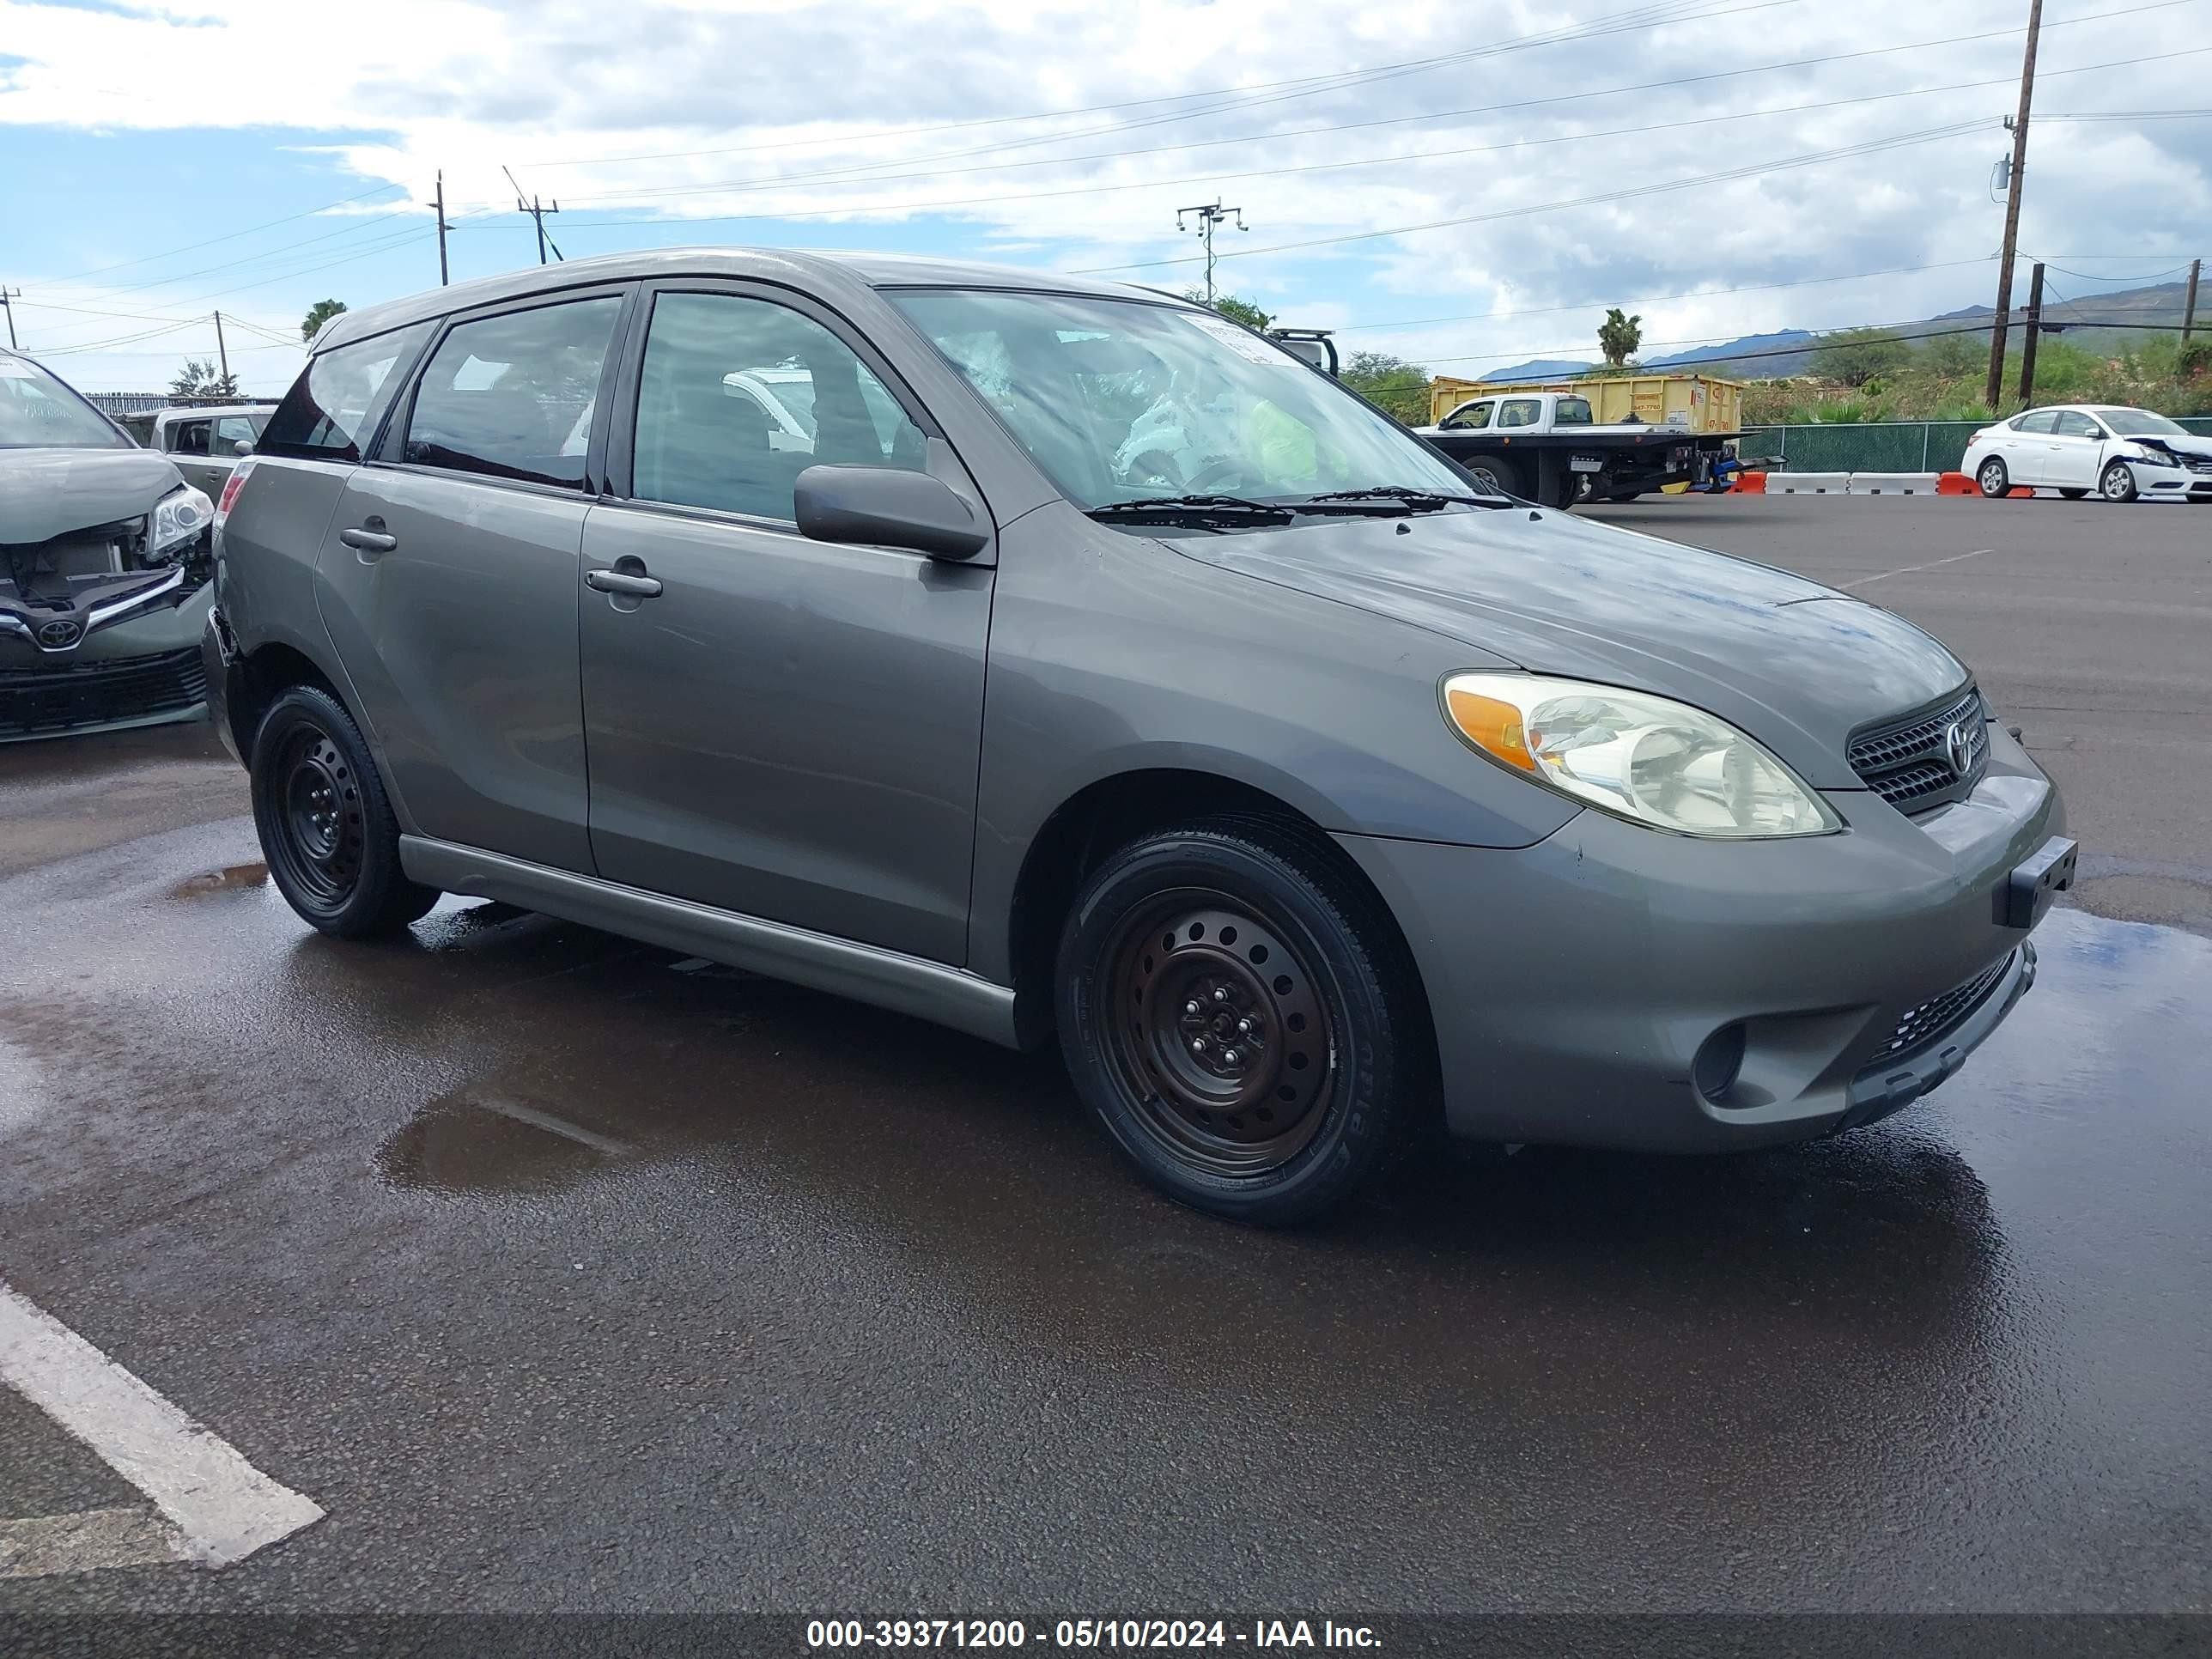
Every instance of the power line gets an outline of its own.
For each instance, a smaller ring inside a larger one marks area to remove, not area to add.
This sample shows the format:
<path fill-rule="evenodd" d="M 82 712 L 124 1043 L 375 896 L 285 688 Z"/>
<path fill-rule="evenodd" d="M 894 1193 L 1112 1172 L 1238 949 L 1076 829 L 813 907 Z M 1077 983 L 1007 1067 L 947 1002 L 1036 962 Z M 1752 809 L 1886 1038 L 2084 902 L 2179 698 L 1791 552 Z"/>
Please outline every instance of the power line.
<path fill-rule="evenodd" d="M 76 282 L 88 276 L 167 258 L 246 235 L 351 204 L 401 186 L 387 182 L 360 194 L 240 230 L 230 232 L 204 240 L 64 276 L 38 279 L 53 285 Z"/>

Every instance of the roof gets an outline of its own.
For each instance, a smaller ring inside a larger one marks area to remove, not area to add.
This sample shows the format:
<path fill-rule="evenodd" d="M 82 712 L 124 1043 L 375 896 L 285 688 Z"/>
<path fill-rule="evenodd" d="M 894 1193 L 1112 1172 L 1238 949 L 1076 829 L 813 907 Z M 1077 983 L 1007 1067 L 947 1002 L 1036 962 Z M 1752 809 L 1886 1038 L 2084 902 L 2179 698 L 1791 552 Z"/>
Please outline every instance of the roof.
<path fill-rule="evenodd" d="M 787 284 L 830 299 L 884 289 L 945 286 L 997 288 L 1162 301 L 1157 292 L 1030 268 L 866 252 L 826 252 L 734 246 L 641 250 L 574 260 L 454 284 L 335 316 L 316 336 L 313 348 L 319 351 L 462 309 L 581 286 L 678 276 L 748 277 Z"/>

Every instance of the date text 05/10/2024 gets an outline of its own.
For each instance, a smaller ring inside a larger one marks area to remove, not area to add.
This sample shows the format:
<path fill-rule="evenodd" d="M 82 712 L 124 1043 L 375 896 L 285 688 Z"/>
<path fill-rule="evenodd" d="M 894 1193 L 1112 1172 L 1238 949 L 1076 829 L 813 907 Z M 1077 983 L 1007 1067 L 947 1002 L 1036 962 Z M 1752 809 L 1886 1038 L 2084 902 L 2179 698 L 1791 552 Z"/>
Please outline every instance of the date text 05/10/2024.
<path fill-rule="evenodd" d="M 1030 1644 L 1063 1650 L 1156 1650 L 1239 1648 L 1256 1654 L 1315 1649 L 1376 1650 L 1382 1643 L 1371 1626 L 1301 1619 L 1258 1619 L 1236 1626 L 1220 1619 L 1060 1619 L 1048 1627 L 1019 1620 L 908 1618 L 895 1620 L 812 1620 L 806 1626 L 806 1642 L 809 1650 L 873 1648 L 1019 1649 Z"/>

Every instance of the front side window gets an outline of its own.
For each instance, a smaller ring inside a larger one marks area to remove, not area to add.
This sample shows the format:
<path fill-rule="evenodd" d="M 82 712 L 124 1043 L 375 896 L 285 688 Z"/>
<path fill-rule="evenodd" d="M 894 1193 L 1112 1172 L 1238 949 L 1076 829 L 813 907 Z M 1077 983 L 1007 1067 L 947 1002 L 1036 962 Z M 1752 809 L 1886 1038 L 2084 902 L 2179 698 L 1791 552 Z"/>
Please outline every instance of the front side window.
<path fill-rule="evenodd" d="M 962 375 L 1065 496 L 1085 509 L 1179 494 L 1223 493 L 1266 501 L 1384 486 L 1464 494 L 1467 479 L 1418 438 L 1278 345 L 1206 312 L 1118 298 L 975 289 L 907 289 L 885 294 Z"/>
<path fill-rule="evenodd" d="M 1534 398 L 1506 400 L 1502 406 L 1498 423 L 1500 428 L 1516 428 L 1534 426 L 1538 423 L 1540 415 L 1540 402 Z"/>
<path fill-rule="evenodd" d="M 784 522 L 794 520 L 794 485 L 799 472 L 816 464 L 922 470 L 926 437 L 856 353 L 831 331 L 798 311 L 770 301 L 730 294 L 663 293 L 654 300 L 641 375 L 634 443 L 633 495 L 640 499 L 735 513 Z"/>
<path fill-rule="evenodd" d="M 2105 434 L 2095 420 L 2080 411 L 2063 411 L 2058 417 L 2057 430 L 2060 434 L 2088 439 L 2101 439 Z"/>
<path fill-rule="evenodd" d="M 580 489 L 584 486 L 590 417 L 622 301 L 611 295 L 507 313 L 456 325 L 441 341 L 422 374 L 404 435 L 403 459 L 412 464 L 498 479 Z"/>
<path fill-rule="evenodd" d="M 131 447 L 128 438 L 70 387 L 36 362 L 0 350 L 0 449 L 49 447 L 118 448 Z"/>
<path fill-rule="evenodd" d="M 1480 430 L 1488 427 L 1495 407 L 1494 400 L 1483 400 L 1465 404 L 1452 412 L 1441 424 L 1447 430 Z"/>
<path fill-rule="evenodd" d="M 368 441 L 398 389 L 401 373 L 417 354 L 434 325 L 425 322 L 320 352 L 314 356 L 270 417 L 258 447 L 268 453 L 352 463 L 361 460 L 362 446 Z"/>
<path fill-rule="evenodd" d="M 2057 411 L 2042 410 L 2031 412 L 2019 417 L 2014 423 L 2014 430 L 2028 434 L 2051 434 L 2056 430 Z"/>
<path fill-rule="evenodd" d="M 177 422 L 172 429 L 172 453 L 192 456 L 207 456 L 210 453 L 210 422 L 205 419 L 196 419 Z"/>

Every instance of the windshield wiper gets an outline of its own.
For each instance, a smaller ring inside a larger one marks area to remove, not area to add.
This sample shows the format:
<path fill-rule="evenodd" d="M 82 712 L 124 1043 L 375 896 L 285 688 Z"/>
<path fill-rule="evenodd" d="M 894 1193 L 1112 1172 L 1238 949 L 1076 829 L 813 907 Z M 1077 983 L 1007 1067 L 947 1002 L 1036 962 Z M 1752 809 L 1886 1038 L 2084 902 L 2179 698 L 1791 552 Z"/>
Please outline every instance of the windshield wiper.
<path fill-rule="evenodd" d="M 1401 503 L 1413 511 L 1432 510 L 1447 504 L 1463 504 L 1495 507 L 1513 506 L 1510 499 L 1503 496 L 1477 495 L 1442 492 L 1407 486 L 1382 485 L 1317 494 L 1297 504 L 1301 509 L 1316 503 L 1353 503 L 1370 501 Z"/>
<path fill-rule="evenodd" d="M 1177 496 L 1161 496 L 1110 502 L 1085 509 L 1091 518 L 1188 526 L 1216 530 L 1221 522 L 1290 524 L 1295 514 L 1287 507 L 1230 495 L 1194 494 Z"/>

